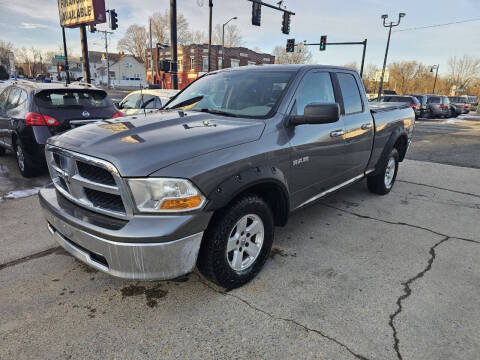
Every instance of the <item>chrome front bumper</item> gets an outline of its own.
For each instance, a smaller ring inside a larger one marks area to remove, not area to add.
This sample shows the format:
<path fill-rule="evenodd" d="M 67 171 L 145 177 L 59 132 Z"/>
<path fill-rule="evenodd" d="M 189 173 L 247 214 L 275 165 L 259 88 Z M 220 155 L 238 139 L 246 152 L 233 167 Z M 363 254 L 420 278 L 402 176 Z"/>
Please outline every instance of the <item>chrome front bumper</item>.
<path fill-rule="evenodd" d="M 157 242 L 137 242 L 113 241 L 88 231 L 82 230 L 81 226 L 77 226 L 61 212 L 61 208 L 55 207 L 56 203 L 46 203 L 49 197 L 42 194 L 45 189 L 40 192 L 40 200 L 47 223 L 48 229 L 58 243 L 68 252 L 79 260 L 96 269 L 116 277 L 139 280 L 166 280 L 176 278 L 191 272 L 195 266 L 203 234 L 202 230 L 191 235 L 167 241 Z M 158 229 L 152 224 L 150 232 L 155 233 Z M 54 191 L 52 188 L 45 191 Z"/>

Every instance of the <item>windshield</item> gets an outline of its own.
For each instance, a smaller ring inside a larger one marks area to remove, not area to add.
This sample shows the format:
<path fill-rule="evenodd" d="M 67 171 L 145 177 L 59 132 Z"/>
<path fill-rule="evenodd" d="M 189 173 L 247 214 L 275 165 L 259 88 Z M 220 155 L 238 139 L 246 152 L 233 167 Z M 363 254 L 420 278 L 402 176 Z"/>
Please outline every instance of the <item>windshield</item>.
<path fill-rule="evenodd" d="M 209 112 L 232 116 L 257 118 L 267 116 L 277 104 L 294 72 L 295 71 L 227 71 L 207 75 L 194 82 L 167 105 L 165 109 L 178 109 Z"/>
<path fill-rule="evenodd" d="M 41 91 L 35 95 L 36 102 L 40 107 L 57 108 L 71 108 L 90 109 L 111 106 L 111 102 L 107 96 L 106 92 L 97 90 L 62 90 L 47 90 Z"/>

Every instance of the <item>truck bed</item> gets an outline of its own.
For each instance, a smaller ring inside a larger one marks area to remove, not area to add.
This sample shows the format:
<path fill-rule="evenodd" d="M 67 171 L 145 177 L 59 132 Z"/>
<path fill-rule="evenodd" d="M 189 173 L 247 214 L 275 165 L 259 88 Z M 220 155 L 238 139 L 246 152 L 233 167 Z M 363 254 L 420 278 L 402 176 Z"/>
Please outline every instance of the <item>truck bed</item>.
<path fill-rule="evenodd" d="M 370 109 L 372 113 L 376 113 L 394 110 L 397 109 L 401 109 L 408 108 L 411 106 L 407 103 L 401 102 L 391 102 L 385 103 L 387 102 L 370 102 L 369 105 Z"/>

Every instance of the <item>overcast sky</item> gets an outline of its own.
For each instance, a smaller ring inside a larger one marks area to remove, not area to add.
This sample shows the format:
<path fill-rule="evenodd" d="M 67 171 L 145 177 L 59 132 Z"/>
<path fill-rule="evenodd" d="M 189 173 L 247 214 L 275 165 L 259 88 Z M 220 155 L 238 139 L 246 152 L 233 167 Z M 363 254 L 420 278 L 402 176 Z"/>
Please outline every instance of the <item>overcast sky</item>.
<path fill-rule="evenodd" d="M 297 14 L 292 19 L 290 36 L 281 33 L 281 13 L 271 9 L 262 8 L 262 27 L 251 26 L 251 2 L 244 0 L 214 0 L 213 24 L 220 24 L 234 16 L 240 18 L 234 22 L 240 27 L 246 46 L 250 48 L 258 47 L 268 53 L 277 45 L 285 46 L 287 38 L 294 37 L 298 41 L 318 42 L 320 35 L 327 34 L 329 42 L 358 41 L 368 38 L 367 63 L 382 65 L 388 30 L 382 27 L 381 14 L 389 14 L 392 20 L 396 20 L 400 11 L 408 14 L 395 30 L 480 18 L 480 0 L 474 0 L 310 0 L 284 0 L 286 6 Z M 417 60 L 429 65 L 439 63 L 441 73 L 447 70 L 448 59 L 453 55 L 462 56 L 466 54 L 480 57 L 480 20 L 441 27 L 393 33 L 389 61 Z M 0 0 L 0 39 L 13 42 L 17 46 L 38 46 L 56 51 L 62 42 L 56 0 L 15 1 Z M 112 37 L 112 50 L 116 51 L 116 43 L 130 23 L 146 25 L 150 13 L 158 11 L 163 12 L 169 8 L 169 0 L 106 0 L 106 8 L 115 8 L 119 14 L 119 28 Z M 317 47 L 312 47 L 315 63 L 343 65 L 355 61 L 360 64 L 362 46 L 331 46 L 324 52 L 319 52 Z M 178 0 L 178 11 L 187 17 L 192 29 L 208 31 L 208 0 L 204 0 L 204 7 L 199 7 L 196 0 Z M 79 29 L 67 29 L 67 42 L 79 56 Z M 103 51 L 105 45 L 100 34 L 89 34 L 89 49 Z M 277 0 L 263 0 L 274 4 Z"/>

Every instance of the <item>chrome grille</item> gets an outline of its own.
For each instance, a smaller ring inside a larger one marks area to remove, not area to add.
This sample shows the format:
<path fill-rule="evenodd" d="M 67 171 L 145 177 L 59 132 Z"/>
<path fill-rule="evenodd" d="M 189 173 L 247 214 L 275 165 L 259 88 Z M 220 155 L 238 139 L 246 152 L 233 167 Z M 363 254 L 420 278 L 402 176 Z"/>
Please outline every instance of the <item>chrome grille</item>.
<path fill-rule="evenodd" d="M 52 146 L 48 146 L 46 150 L 46 155 L 48 167 L 54 184 L 57 190 L 68 199 L 86 208 L 96 212 L 120 218 L 129 217 L 132 213 L 130 209 L 132 209 L 127 190 L 125 192 L 125 185 L 116 168 L 109 162 L 84 155 L 72 152 Z"/>

